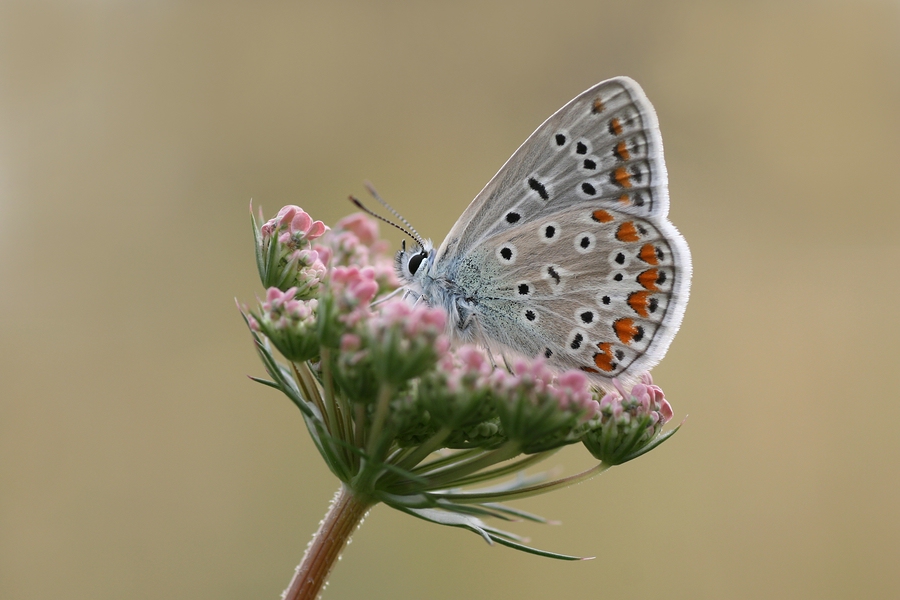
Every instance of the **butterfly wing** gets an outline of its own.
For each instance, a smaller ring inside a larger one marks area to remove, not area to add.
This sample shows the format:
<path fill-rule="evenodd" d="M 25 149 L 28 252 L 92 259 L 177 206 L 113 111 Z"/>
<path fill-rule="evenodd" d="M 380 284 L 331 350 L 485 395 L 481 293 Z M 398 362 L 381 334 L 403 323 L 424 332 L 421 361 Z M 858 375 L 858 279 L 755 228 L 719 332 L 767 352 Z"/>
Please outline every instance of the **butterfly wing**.
<path fill-rule="evenodd" d="M 627 78 L 615 78 L 593 86 L 560 109 L 535 131 L 472 202 L 443 243 L 436 256 L 435 276 L 455 283 L 473 303 L 479 341 L 497 350 L 547 356 L 549 362 L 561 368 L 580 368 L 595 375 L 595 381 L 634 376 L 654 366 L 665 353 L 682 320 L 689 293 L 691 266 L 687 244 L 668 219 L 667 178 L 656 114 L 637 83 Z"/>
<path fill-rule="evenodd" d="M 471 203 L 451 230 L 438 251 L 436 261 L 462 254 L 511 225 L 587 202 L 639 216 L 666 216 L 668 212 L 667 178 L 658 123 L 654 109 L 638 84 L 628 77 L 618 77 L 601 82 L 579 95 L 547 119 L 516 151 Z"/>

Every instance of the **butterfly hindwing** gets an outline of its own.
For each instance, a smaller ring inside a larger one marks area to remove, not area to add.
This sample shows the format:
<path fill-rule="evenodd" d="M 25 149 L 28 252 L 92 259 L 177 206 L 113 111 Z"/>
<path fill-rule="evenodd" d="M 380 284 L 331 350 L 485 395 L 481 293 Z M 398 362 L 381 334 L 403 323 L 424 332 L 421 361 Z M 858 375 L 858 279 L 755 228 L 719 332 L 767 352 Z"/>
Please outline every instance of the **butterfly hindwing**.
<path fill-rule="evenodd" d="M 478 322 L 486 343 L 503 352 L 506 348 L 529 356 L 545 356 L 549 363 L 562 369 L 577 368 L 594 374 L 601 380 L 650 369 L 661 358 L 677 330 L 683 311 L 683 299 L 691 272 L 684 269 L 681 249 L 672 242 L 673 233 L 645 218 L 588 207 L 578 207 L 537 220 L 482 242 L 454 275 L 469 289 L 478 289 Z M 478 265 L 478 272 L 466 265 Z M 548 228 L 555 230 L 548 239 Z"/>

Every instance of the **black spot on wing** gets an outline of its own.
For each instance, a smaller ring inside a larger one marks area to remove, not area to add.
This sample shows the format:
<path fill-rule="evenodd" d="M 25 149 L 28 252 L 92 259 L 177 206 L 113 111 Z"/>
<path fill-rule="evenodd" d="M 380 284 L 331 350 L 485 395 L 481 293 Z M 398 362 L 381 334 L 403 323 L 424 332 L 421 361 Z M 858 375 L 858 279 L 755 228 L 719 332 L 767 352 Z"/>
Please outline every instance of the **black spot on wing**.
<path fill-rule="evenodd" d="M 533 190 L 537 192 L 540 197 L 544 200 L 549 200 L 549 195 L 545 187 L 541 182 L 536 179 L 532 177 L 528 181 L 529 187 Z"/>

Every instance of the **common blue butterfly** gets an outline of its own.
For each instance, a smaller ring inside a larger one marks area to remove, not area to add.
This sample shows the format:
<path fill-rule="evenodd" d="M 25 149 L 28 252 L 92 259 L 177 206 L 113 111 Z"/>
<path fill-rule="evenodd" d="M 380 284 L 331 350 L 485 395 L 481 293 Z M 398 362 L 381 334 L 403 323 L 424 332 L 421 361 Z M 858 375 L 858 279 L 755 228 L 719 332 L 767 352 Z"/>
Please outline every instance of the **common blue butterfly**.
<path fill-rule="evenodd" d="M 500 355 L 544 356 L 549 364 L 560 369 L 583 369 L 597 385 L 608 386 L 613 378 L 632 379 L 656 365 L 665 354 L 680 325 L 688 301 L 691 275 L 691 257 L 686 241 L 667 218 L 669 204 L 666 169 L 656 113 L 639 85 L 628 77 L 618 77 L 601 82 L 582 93 L 546 120 L 519 148 L 469 205 L 438 249 L 417 236 L 417 245 L 397 252 L 397 269 L 409 295 L 447 311 L 450 337 L 459 342 L 475 342 Z"/>

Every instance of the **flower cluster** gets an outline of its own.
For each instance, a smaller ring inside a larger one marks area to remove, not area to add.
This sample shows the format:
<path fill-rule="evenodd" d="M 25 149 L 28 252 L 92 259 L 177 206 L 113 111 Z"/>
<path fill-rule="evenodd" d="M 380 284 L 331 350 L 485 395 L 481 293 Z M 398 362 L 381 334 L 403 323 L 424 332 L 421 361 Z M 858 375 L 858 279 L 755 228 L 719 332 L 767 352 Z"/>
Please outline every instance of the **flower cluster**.
<path fill-rule="evenodd" d="M 645 453 L 673 433 L 660 434 L 663 426 L 672 416 L 672 408 L 648 375 L 627 391 L 621 384 L 599 399 L 584 371 L 555 372 L 542 358 L 507 361 L 471 344 L 452 349 L 446 335 L 447 317 L 442 310 L 405 301 L 400 295 L 388 296 L 399 285 L 384 243 L 378 239 L 376 222 L 361 213 L 342 219 L 331 232 L 297 206 L 286 206 L 271 220 L 252 218 L 261 280 L 267 289 L 264 302 L 244 312 L 270 380 L 256 379 L 283 392 L 300 408 L 313 439 L 329 467 L 354 493 L 371 503 L 380 502 L 430 521 L 469 529 L 492 541 L 547 556 L 570 558 L 525 547 L 511 534 L 487 527 L 477 516 L 522 515 L 497 503 L 503 500 L 538 494 L 579 481 Z M 459 490 L 474 484 L 512 475 L 560 448 L 581 441 L 601 464 L 579 475 L 551 482 L 521 476 L 515 482 L 471 492 Z M 270 348 L 277 349 L 289 364 L 281 364 Z"/>
<path fill-rule="evenodd" d="M 320 221 L 315 221 L 298 206 L 289 205 L 282 208 L 276 217 L 258 227 L 251 208 L 251 214 L 256 242 L 256 252 L 258 268 L 264 288 L 275 287 L 283 291 L 293 288 L 296 298 L 309 299 L 318 295 L 320 282 L 325 278 L 326 270 L 325 264 L 318 250 L 312 248 L 312 241 L 322 236 L 329 229 Z"/>
<path fill-rule="evenodd" d="M 389 254 L 389 247 L 387 241 L 379 239 L 377 223 L 363 213 L 356 213 L 339 220 L 333 229 L 324 237 L 322 246 L 316 246 L 317 250 L 331 257 L 331 267 L 351 267 L 368 266 L 373 270 L 374 279 L 378 284 L 378 293 L 385 293 L 397 288 L 400 284 L 395 271 L 393 258 Z"/>
<path fill-rule="evenodd" d="M 260 332 L 268 338 L 279 351 L 290 361 L 299 362 L 310 360 L 318 356 L 318 345 L 316 341 L 316 311 L 319 300 L 296 300 L 297 288 L 290 288 L 284 292 L 275 287 L 267 289 L 266 301 L 261 303 L 260 310 L 251 313 L 248 319 L 251 329 Z"/>
<path fill-rule="evenodd" d="M 355 402 L 373 402 L 381 390 L 388 390 L 392 393 L 434 367 L 440 357 L 447 351 L 448 343 L 444 336 L 445 316 L 443 312 L 423 306 L 414 307 L 399 299 L 386 302 L 367 318 L 360 318 L 361 312 L 357 306 L 348 314 L 340 317 L 348 327 L 341 337 L 340 352 L 336 360 L 335 381 Z M 362 289 L 373 281 L 360 277 L 347 288 Z"/>
<path fill-rule="evenodd" d="M 498 406 L 500 420 L 505 432 L 510 438 L 519 440 L 525 453 L 532 453 L 579 441 L 581 431 L 578 425 L 590 419 L 599 411 L 599 404 L 592 398 L 587 377 L 581 371 L 570 371 L 563 374 L 556 380 L 554 372 L 540 358 L 533 361 L 518 359 L 512 364 L 512 373 L 496 370 L 493 379 L 494 390 L 499 399 Z"/>
<path fill-rule="evenodd" d="M 673 417 L 673 412 L 661 389 L 654 384 L 649 373 L 641 375 L 641 382 L 633 386 L 630 391 L 626 391 L 619 381 L 615 381 L 616 391 L 605 394 L 599 403 L 601 416 L 598 422 L 583 438 L 583 443 L 595 457 L 609 464 L 620 464 L 635 457 L 635 453 L 643 453 L 647 451 L 647 445 L 657 437 L 663 426 Z"/>

